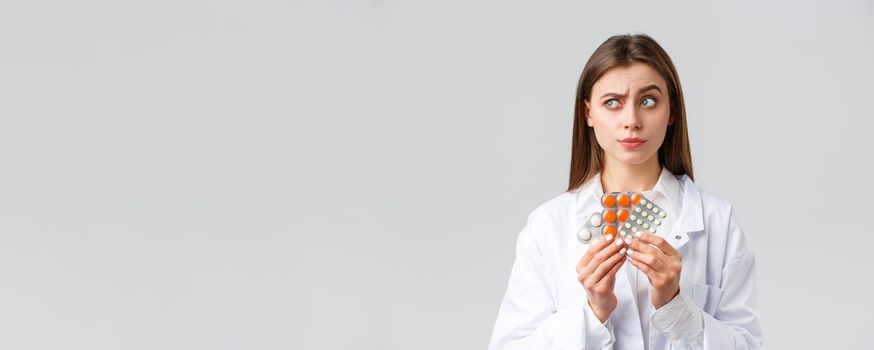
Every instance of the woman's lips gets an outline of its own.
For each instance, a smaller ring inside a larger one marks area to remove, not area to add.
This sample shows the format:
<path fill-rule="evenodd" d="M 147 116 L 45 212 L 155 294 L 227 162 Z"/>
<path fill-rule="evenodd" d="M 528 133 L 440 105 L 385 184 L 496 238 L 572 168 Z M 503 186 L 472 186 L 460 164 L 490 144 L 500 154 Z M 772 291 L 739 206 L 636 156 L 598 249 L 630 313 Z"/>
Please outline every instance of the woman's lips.
<path fill-rule="evenodd" d="M 645 140 L 635 139 L 624 139 L 619 141 L 620 144 L 627 149 L 631 150 L 632 149 L 636 149 L 638 148 L 646 142 Z"/>

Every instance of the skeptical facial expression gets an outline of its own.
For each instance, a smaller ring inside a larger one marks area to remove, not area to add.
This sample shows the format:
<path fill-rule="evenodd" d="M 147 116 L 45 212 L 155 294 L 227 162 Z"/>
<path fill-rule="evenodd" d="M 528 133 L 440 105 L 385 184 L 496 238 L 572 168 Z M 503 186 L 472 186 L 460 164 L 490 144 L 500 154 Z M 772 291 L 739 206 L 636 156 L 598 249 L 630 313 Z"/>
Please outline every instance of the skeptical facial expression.
<path fill-rule="evenodd" d="M 588 126 L 593 128 L 598 143 L 604 150 L 609 161 L 617 161 L 631 165 L 641 164 L 651 159 L 657 152 L 663 142 L 668 125 L 672 124 L 669 98 L 666 81 L 648 64 L 635 63 L 631 65 L 612 68 L 594 83 L 589 100 L 585 102 L 587 112 L 586 121 Z"/>

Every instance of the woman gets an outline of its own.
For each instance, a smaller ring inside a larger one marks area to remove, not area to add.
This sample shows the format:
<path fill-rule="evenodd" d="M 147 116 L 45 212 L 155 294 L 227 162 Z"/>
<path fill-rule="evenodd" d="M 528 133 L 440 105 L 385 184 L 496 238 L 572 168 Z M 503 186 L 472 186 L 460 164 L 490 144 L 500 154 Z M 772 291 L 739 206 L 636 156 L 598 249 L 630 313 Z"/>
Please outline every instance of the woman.
<path fill-rule="evenodd" d="M 730 204 L 698 188 L 694 182 L 682 89 L 674 65 L 664 50 L 647 35 L 620 35 L 609 38 L 590 57 L 579 80 L 575 110 L 569 187 L 566 192 L 540 205 L 530 215 L 517 240 L 516 257 L 492 336 L 489 349 L 761 349 L 762 333 L 756 310 L 755 259 Z M 655 233 L 647 232 L 617 238 L 609 234 L 580 243 L 577 234 L 592 214 L 602 210 L 600 199 L 605 192 L 637 191 L 668 213 Z"/>

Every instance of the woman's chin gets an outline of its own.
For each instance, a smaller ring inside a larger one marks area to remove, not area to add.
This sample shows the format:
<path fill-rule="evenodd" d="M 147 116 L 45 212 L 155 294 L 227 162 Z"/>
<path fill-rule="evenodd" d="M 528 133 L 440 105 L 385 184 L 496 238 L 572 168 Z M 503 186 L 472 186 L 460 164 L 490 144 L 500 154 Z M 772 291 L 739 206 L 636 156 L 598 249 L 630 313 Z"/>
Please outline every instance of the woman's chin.
<path fill-rule="evenodd" d="M 619 154 L 615 154 L 611 157 L 622 163 L 628 165 L 639 165 L 647 162 L 655 154 L 646 154 L 635 152 L 628 152 L 624 151 Z"/>

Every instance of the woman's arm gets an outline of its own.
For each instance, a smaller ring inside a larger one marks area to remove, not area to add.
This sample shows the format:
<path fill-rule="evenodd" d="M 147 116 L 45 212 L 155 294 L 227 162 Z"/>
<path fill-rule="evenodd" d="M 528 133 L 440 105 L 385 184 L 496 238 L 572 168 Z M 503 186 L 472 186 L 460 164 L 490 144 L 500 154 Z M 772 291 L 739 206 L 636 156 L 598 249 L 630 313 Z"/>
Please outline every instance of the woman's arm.
<path fill-rule="evenodd" d="M 528 216 L 528 222 L 519 235 L 516 244 L 516 257 L 511 271 L 507 290 L 502 301 L 489 346 L 489 350 L 502 349 L 611 349 L 614 340 L 609 319 L 605 325 L 599 321 L 585 301 L 580 309 L 556 309 L 548 281 L 557 281 L 559 277 L 547 274 L 542 252 L 533 232 L 535 226 L 537 209 Z"/>
<path fill-rule="evenodd" d="M 675 338 L 674 345 L 682 349 L 761 349 L 763 344 L 761 325 L 755 309 L 757 296 L 755 258 L 751 249 L 747 246 L 743 232 L 733 211 L 729 216 L 729 221 L 726 257 L 728 262 L 723 265 L 719 286 L 708 286 L 709 299 L 719 301 L 710 313 L 705 312 L 688 298 L 678 298 L 665 306 L 674 308 L 661 315 L 678 315 L 694 313 L 701 317 L 661 317 L 658 310 L 653 316 L 653 325 L 670 339 Z M 703 318 L 703 330 L 700 322 Z"/>

